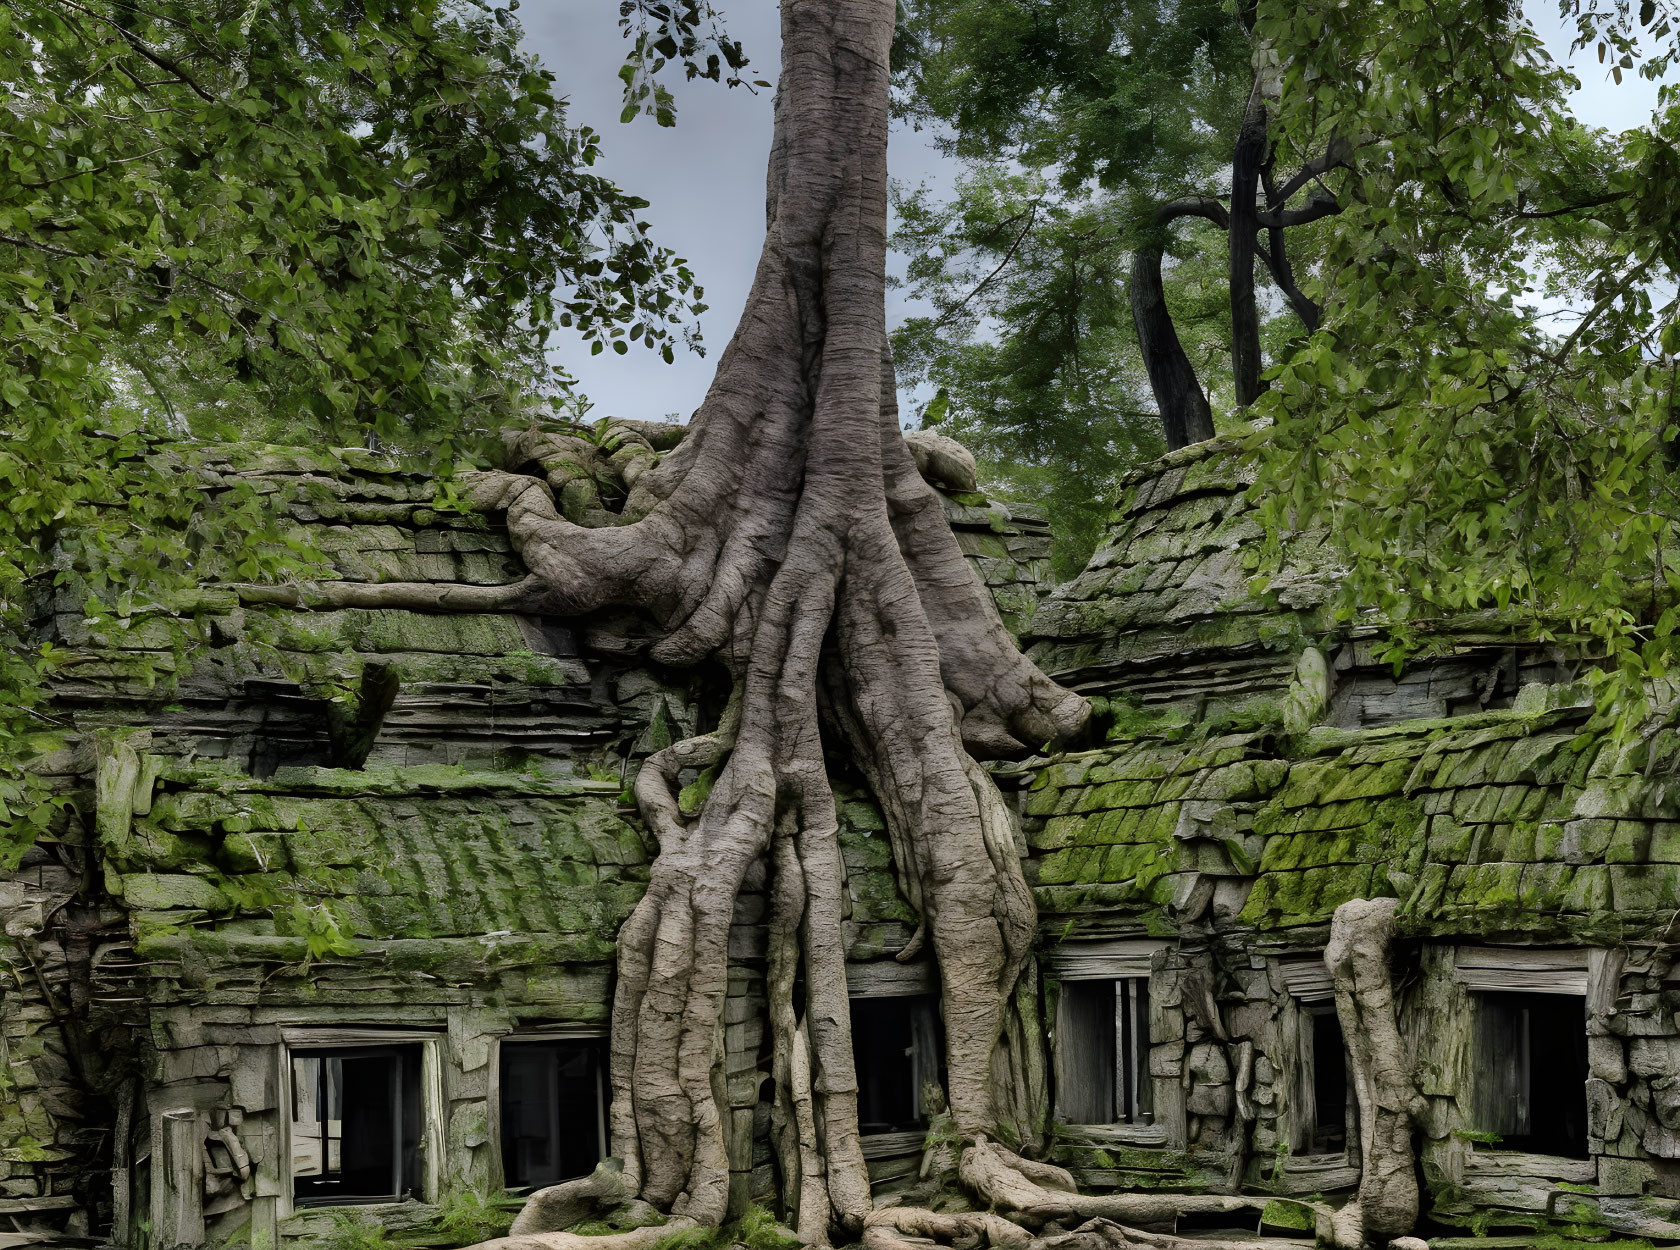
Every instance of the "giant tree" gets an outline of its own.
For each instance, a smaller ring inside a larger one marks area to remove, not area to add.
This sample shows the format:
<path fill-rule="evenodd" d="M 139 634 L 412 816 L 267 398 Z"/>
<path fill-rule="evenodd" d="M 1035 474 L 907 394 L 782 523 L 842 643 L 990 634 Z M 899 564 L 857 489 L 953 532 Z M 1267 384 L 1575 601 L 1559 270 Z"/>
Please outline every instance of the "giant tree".
<path fill-rule="evenodd" d="M 531 576 L 510 588 L 338 587 L 334 600 L 446 607 L 469 603 L 577 615 L 616 605 L 643 610 L 657 626 L 649 657 L 670 666 L 721 660 L 734 688 L 720 729 L 659 751 L 644 766 L 636 793 L 660 848 L 647 894 L 621 932 L 613 1034 L 613 1141 L 632 1190 L 677 1213 L 715 1224 L 725 1213 L 728 1169 L 712 1081 L 732 907 L 748 868 L 768 854 L 775 865 L 774 906 L 789 945 L 771 975 L 778 1068 L 809 1073 L 781 1091 L 810 1139 L 799 1182 L 802 1225 L 821 1232 L 833 1217 L 857 1229 L 870 1206 L 857 1129 L 840 926 L 840 863 L 819 706 L 868 778 L 887 814 L 900 865 L 941 965 L 949 1044 L 949 1104 L 957 1123 L 970 1134 L 994 1130 L 993 1057 L 1034 932 L 1034 912 L 993 786 L 969 753 L 1037 745 L 1078 730 L 1086 704 L 1047 680 L 1021 656 L 964 560 L 899 431 L 884 315 L 888 55 L 893 29 L 892 0 L 787 0 L 769 177 L 766 240 L 744 316 L 680 445 L 634 479 L 621 525 L 583 529 L 560 516 L 542 479 L 497 472 L 471 482 L 476 501 L 502 511 Z M 683 768 L 716 768 L 709 795 L 693 820 L 679 809 L 673 782 Z M 518 446 L 515 463 L 545 460 L 540 435 Z"/>
<path fill-rule="evenodd" d="M 542 1197 L 515 1231 L 552 1247 L 572 1244 L 565 1231 L 541 1231 L 587 1210 L 585 1199 L 638 1196 L 680 1220 L 715 1226 L 727 1216 L 729 1167 L 717 1085 L 732 915 L 748 874 L 767 864 L 770 945 L 767 987 L 783 1192 L 803 1239 L 820 1244 L 837 1228 L 885 1249 L 920 1235 L 960 1244 L 1024 1245 L 1045 1223 L 1080 1216 L 1161 1222 L 1186 1209 L 1229 1210 L 1257 1204 L 1244 1196 L 1077 1195 L 1067 1173 L 995 1144 L 1000 1134 L 1028 1147 L 1044 1081 L 1031 956 L 1037 920 L 1000 794 L 978 760 L 1074 736 L 1088 717 L 1086 701 L 1049 681 L 1020 654 L 959 548 L 899 426 L 885 320 L 888 88 L 894 0 L 782 0 L 782 63 L 767 181 L 767 233 L 746 308 L 704 400 L 685 430 L 629 427 L 608 461 L 626 487 L 620 514 L 582 525 L 564 490 L 584 460 L 604 458 L 572 435 L 531 427 L 509 435 L 507 468 L 462 479 L 476 505 L 501 514 L 530 574 L 504 587 L 329 583 L 316 588 L 244 587 L 247 599 L 318 604 L 519 611 L 587 618 L 664 666 L 721 665 L 731 690 L 717 729 L 655 751 L 634 784 L 638 806 L 658 845 L 647 892 L 620 931 L 611 1038 L 611 1148 L 623 1167 Z M 900 883 L 922 920 L 901 959 L 927 946 L 937 958 L 946 1035 L 947 1105 L 962 1156 L 953 1169 L 986 1211 L 873 1210 L 859 1136 L 841 919 L 843 879 L 827 753 L 840 752 L 861 770 L 885 815 Z M 1091 1243 L 1134 1244 L 1124 1228 L 1102 1224 Z M 620 1234 L 620 1246 L 670 1235 L 670 1225 Z"/>

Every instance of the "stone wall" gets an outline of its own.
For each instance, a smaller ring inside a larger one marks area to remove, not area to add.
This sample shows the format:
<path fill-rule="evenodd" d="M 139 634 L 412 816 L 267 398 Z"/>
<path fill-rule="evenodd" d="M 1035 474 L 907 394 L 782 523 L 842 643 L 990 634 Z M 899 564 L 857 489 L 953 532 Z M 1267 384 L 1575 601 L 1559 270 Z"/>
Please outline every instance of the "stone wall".
<path fill-rule="evenodd" d="M 285 1038 L 348 1029 L 423 1036 L 437 1138 L 422 1204 L 380 1217 L 414 1230 L 455 1193 L 494 1193 L 503 1178 L 491 1115 L 497 1041 L 518 1032 L 606 1034 L 616 931 L 645 886 L 652 847 L 628 793 L 640 757 L 700 728 L 722 703 L 700 678 L 653 671 L 566 622 L 489 613 L 439 615 L 397 610 L 309 611 L 248 599 L 214 586 L 116 618 L 84 616 L 87 588 L 70 559 L 41 607 L 41 636 L 61 650 L 53 707 L 64 723 L 38 761 L 73 805 L 0 884 L 0 1028 L 9 1080 L 0 1125 L 0 1211 L 32 1237 L 99 1231 L 153 1246 L 323 1236 L 331 1215 L 290 1209 L 282 1114 Z M 210 494 L 251 486 L 288 518 L 321 579 L 503 583 L 524 575 L 498 522 L 444 507 L 433 478 L 359 449 L 209 448 L 195 483 Z M 725 1027 L 736 1205 L 772 1197 L 764 1082 L 762 881 L 752 881 L 739 902 Z M 852 957 L 903 979 L 893 960 L 916 922 L 897 891 L 881 818 L 864 794 L 840 792 Z M 972 494 L 946 496 L 947 515 L 1013 629 L 1023 628 L 1035 604 L 1050 542 L 1041 515 Z M 904 1152 L 895 1144 L 876 1168 L 889 1181 Z"/>
<path fill-rule="evenodd" d="M 1680 1239 L 1680 1037 L 1673 918 L 1680 909 L 1680 732 L 1664 724 L 1620 742 L 1594 729 L 1574 658 L 1484 619 L 1434 625 L 1435 648 L 1396 673 L 1376 655 L 1377 626 L 1340 627 L 1325 608 L 1336 572 L 1321 540 L 1300 535 L 1267 587 L 1253 585 L 1258 531 L 1241 456 L 1215 443 L 1176 453 L 1123 488 L 1105 544 L 1084 574 L 1040 600 L 1047 538 L 1035 513 L 970 494 L 946 497 L 947 514 L 1007 619 L 1046 667 L 1093 697 L 1099 713 L 1088 749 L 993 768 L 1014 805 L 1040 917 L 1045 1033 L 1057 1053 L 1058 1003 L 1078 978 L 1129 978 L 1148 989 L 1143 1069 L 1152 1107 L 1130 1124 L 1052 1124 L 1043 1148 L 1089 1187 L 1345 1195 L 1360 1175 L 1357 1114 L 1333 1151 L 1309 1131 L 1312 1038 L 1331 998 L 1321 952 L 1335 905 L 1372 894 L 1399 897 L 1401 1015 L 1428 1110 L 1419 1137 L 1434 1218 L 1466 1226 L 1620 1229 Z M 416 1234 L 456 1195 L 492 1193 L 504 1179 L 495 1127 L 497 1048 L 509 1036 L 605 1033 L 615 932 L 645 884 L 652 848 L 627 794 L 640 758 L 716 717 L 721 694 L 701 676 L 651 670 L 624 649 L 625 629 L 497 614 L 298 610 L 220 586 L 91 622 L 71 565 L 42 610 L 42 633 L 65 651 L 53 709 L 64 725 L 40 759 L 72 807 L 0 882 L 0 1025 L 11 1084 L 0 1121 L 0 1210 L 32 1235 L 107 1230 L 135 1245 L 321 1238 L 332 1215 L 291 1209 L 284 1117 L 286 1047 L 303 1038 L 383 1032 L 423 1046 L 429 1131 L 423 1199 L 379 1214 Z M 323 559 L 321 578 L 505 582 L 522 574 L 496 521 L 449 511 L 430 478 L 367 452 L 229 447 L 213 451 L 198 486 L 213 494 L 242 482 L 271 497 Z M 1501 1149 L 1474 1125 L 1478 979 L 1580 988 L 1589 1057 L 1587 1158 L 1560 1159 Z M 880 813 L 854 782 L 837 778 L 853 994 L 923 994 L 938 985 L 931 962 L 896 963 L 918 920 L 897 887 Z M 738 903 L 725 1027 L 725 1086 L 735 1206 L 776 1197 L 766 1137 L 762 879 L 752 878 Z M 916 1184 L 921 1135 L 896 1132 L 865 1143 L 871 1174 L 883 1199 Z"/>
<path fill-rule="evenodd" d="M 1244 492 L 1251 476 L 1233 450 L 1214 443 L 1176 453 L 1122 489 L 1106 543 L 1080 578 L 1053 591 L 1035 618 L 1029 644 L 1040 663 L 1097 700 L 1107 744 L 1015 769 L 1034 889 L 1050 951 L 1123 938 L 1164 938 L 1196 970 L 1188 982 L 1158 961 L 1150 1063 L 1158 1077 L 1154 1126 L 1058 1127 L 1056 1155 L 1095 1178 L 1125 1145 L 1119 1184 L 1197 1187 L 1220 1183 L 1294 1194 L 1348 1190 L 1360 1175 L 1355 1121 L 1346 1151 L 1316 1156 L 1302 1149 L 1304 1031 L 1331 991 L 1321 955 L 1334 907 L 1353 897 L 1399 898 L 1401 1017 L 1430 1110 L 1419 1132 L 1433 1218 L 1474 1228 L 1548 1227 L 1600 1236 L 1607 1228 L 1680 1239 L 1672 1202 L 1676 1025 L 1668 976 L 1680 895 L 1680 735 L 1665 721 L 1621 739 L 1594 728 L 1580 661 L 1486 618 L 1431 624 L 1434 646 L 1397 673 L 1374 656 L 1375 623 L 1341 628 L 1324 611 L 1335 569 L 1319 536 L 1296 535 L 1277 574 L 1256 584 L 1260 530 Z M 1570 988 L 1585 998 L 1589 1057 L 1587 1158 L 1566 1160 L 1502 1149 L 1474 1126 L 1476 1000 L 1455 960 L 1490 959 L 1516 985 Z"/>

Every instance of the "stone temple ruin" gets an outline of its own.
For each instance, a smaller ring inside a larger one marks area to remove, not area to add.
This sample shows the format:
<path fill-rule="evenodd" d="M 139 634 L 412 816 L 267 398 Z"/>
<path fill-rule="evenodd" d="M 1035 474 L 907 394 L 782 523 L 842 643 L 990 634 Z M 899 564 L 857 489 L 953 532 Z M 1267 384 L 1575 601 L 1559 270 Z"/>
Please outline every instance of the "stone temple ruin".
<path fill-rule="evenodd" d="M 1101 742 L 1090 750 L 998 766 L 1038 904 L 1048 1086 L 1026 1117 L 1084 1188 L 1345 1197 L 1359 1184 L 1366 1137 L 1323 954 L 1332 910 L 1354 897 L 1396 897 L 1398 1015 L 1419 1096 L 1414 1130 L 1426 1221 L 1438 1234 L 1680 1238 L 1680 730 L 1667 724 L 1622 742 L 1583 731 L 1592 709 L 1573 656 L 1495 618 L 1445 623 L 1401 673 L 1373 657 L 1378 625 L 1336 626 L 1324 607 L 1336 569 L 1309 536 L 1261 593 L 1244 561 L 1259 539 L 1241 454 L 1217 441 L 1167 456 L 1122 489 L 1102 549 L 1075 581 L 1046 586 L 1048 531 L 1034 509 L 947 493 L 947 514 L 1006 618 L 1048 673 L 1100 701 Z M 651 848 L 625 792 L 640 757 L 716 717 L 719 692 L 605 649 L 586 621 L 260 605 L 219 586 L 122 623 L 87 618 L 73 576 L 42 607 L 42 634 L 65 652 L 39 768 L 73 803 L 0 879 L 0 1248 L 53 1239 L 154 1250 L 209 1243 L 277 1247 L 331 1238 L 357 1211 L 422 1244 L 450 1245 L 447 1218 L 465 1196 L 529 1189 L 589 1171 L 605 1153 L 603 1056 L 616 930 L 646 882 Z M 878 1199 L 915 1188 L 942 1046 L 935 971 L 925 960 L 896 961 L 917 920 L 898 888 L 882 820 L 859 780 L 840 777 L 853 1027 L 866 1155 Z M 202 489 L 242 476 L 273 495 L 343 579 L 495 583 L 522 574 L 495 522 L 436 508 L 435 482 L 367 452 L 231 446 L 211 455 Z M 724 1053 L 733 1206 L 776 1202 L 762 1002 L 764 899 L 748 890 L 737 909 Z M 1291 1204 L 1214 1224 L 1311 1239 Z"/>

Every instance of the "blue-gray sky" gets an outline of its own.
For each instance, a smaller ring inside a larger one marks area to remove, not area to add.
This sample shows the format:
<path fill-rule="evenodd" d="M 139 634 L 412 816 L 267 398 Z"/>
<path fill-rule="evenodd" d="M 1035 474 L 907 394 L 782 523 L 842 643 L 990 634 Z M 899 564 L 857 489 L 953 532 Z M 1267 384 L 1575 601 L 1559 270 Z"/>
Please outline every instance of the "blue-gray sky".
<path fill-rule="evenodd" d="M 552 356 L 572 372 L 595 405 L 592 414 L 658 419 L 672 413 L 685 420 L 703 398 L 715 362 L 742 310 L 763 237 L 764 166 L 771 135 L 771 92 L 671 80 L 679 111 L 675 128 L 660 128 L 648 117 L 620 125 L 621 85 L 615 74 L 624 52 L 617 26 L 618 5 L 604 0 L 527 0 L 520 10 L 528 46 L 557 77 L 559 89 L 570 98 L 570 118 L 601 130 L 606 156 L 598 168 L 627 190 L 648 200 L 656 239 L 688 259 L 706 289 L 707 311 L 700 320 L 708 355 L 679 354 L 669 366 L 648 352 L 590 357 L 572 338 L 556 339 Z M 1556 0 L 1527 0 L 1529 15 L 1556 58 L 1573 66 L 1583 85 L 1571 103 L 1583 121 L 1618 131 L 1647 122 L 1655 105 L 1656 85 L 1628 74 L 1617 87 L 1590 50 L 1569 56 L 1569 32 L 1558 18 Z M 746 46 L 755 77 L 774 81 L 780 57 L 776 0 L 723 0 L 729 30 Z M 893 175 L 903 181 L 949 186 L 952 170 L 921 134 L 900 128 L 894 132 L 888 158 Z M 902 318 L 906 303 L 889 292 L 889 322 Z"/>

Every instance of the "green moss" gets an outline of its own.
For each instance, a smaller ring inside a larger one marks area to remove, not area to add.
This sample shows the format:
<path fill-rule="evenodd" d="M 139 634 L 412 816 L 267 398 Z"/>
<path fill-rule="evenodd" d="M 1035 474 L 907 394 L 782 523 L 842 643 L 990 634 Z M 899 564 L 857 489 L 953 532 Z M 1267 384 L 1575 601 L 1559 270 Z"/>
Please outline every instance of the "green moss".
<path fill-rule="evenodd" d="M 334 1212 L 332 1216 L 331 1231 L 321 1242 L 323 1250 L 386 1250 L 392 1244 L 387 1229 L 369 1216 L 354 1212 Z"/>
<path fill-rule="evenodd" d="M 721 772 L 721 765 L 715 765 L 702 770 L 695 781 L 680 790 L 677 800 L 679 810 L 685 815 L 692 817 L 698 815 L 717 778 Z"/>
<path fill-rule="evenodd" d="M 1266 1203 L 1260 1217 L 1262 1225 L 1285 1230 L 1312 1230 L 1315 1225 L 1315 1217 L 1311 1208 L 1302 1203 L 1279 1199 L 1275 1199 Z"/>
<path fill-rule="evenodd" d="M 138 910 L 163 911 L 178 909 L 225 910 L 232 906 L 228 896 L 203 877 L 185 874 L 136 873 L 121 877 L 120 893 L 127 905 Z"/>
<path fill-rule="evenodd" d="M 487 1198 L 472 1191 L 450 1194 L 440 1206 L 436 1219 L 437 1230 L 441 1238 L 437 1244 L 447 1246 L 465 1246 L 505 1235 L 526 1199 L 522 1196 L 504 1192 Z"/>

